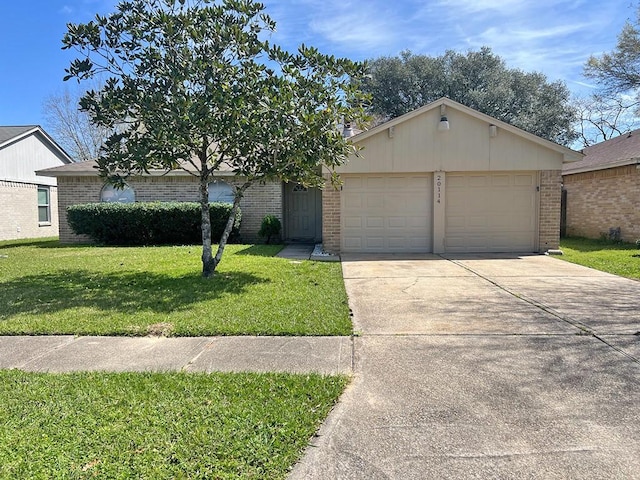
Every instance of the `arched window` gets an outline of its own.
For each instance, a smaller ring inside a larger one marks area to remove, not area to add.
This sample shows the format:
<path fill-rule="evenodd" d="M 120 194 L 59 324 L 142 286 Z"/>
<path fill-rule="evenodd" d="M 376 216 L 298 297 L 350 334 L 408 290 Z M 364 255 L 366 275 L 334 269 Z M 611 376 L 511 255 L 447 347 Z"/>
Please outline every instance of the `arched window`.
<path fill-rule="evenodd" d="M 123 189 L 119 189 L 110 184 L 105 184 L 101 191 L 100 200 L 103 202 L 132 203 L 135 202 L 135 193 L 133 189 L 126 184 Z"/>
<path fill-rule="evenodd" d="M 235 196 L 234 190 L 232 186 L 225 182 L 220 180 L 217 180 L 208 184 L 208 198 L 210 203 L 228 203 L 233 204 Z"/>

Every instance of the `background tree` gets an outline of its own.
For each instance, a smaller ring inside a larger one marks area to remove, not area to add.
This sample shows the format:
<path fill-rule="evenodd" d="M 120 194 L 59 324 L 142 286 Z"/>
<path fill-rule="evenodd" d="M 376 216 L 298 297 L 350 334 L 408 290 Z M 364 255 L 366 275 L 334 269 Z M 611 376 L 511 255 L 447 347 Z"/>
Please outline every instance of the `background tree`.
<path fill-rule="evenodd" d="M 586 77 L 595 80 L 599 88 L 599 92 L 584 104 L 580 105 L 583 121 L 581 125 L 582 131 L 588 132 L 587 138 L 582 134 L 585 146 L 614 137 L 638 127 L 640 123 L 639 115 L 640 97 L 640 8 L 639 5 L 634 24 L 627 21 L 618 37 L 617 45 L 612 52 L 590 57 L 585 65 L 584 72 Z"/>
<path fill-rule="evenodd" d="M 576 137 L 573 126 L 577 118 L 577 112 L 570 104 L 570 92 L 562 81 L 549 82 L 542 73 L 529 73 L 507 67 L 504 61 L 486 46 L 478 51 L 464 54 L 448 51 L 440 56 L 415 55 L 408 51 L 403 52 L 397 57 L 382 57 L 370 61 L 370 74 L 362 88 L 372 96 L 372 113 L 385 120 L 399 116 L 442 97 L 446 97 L 536 135 L 564 145 L 570 144 Z"/>
<path fill-rule="evenodd" d="M 69 25 L 63 48 L 76 48 L 82 56 L 72 62 L 66 78 L 90 79 L 96 75 L 106 75 L 104 87 L 98 92 L 90 92 L 82 98 L 81 105 L 95 124 L 107 128 L 120 127 L 106 141 L 98 161 L 101 175 L 118 186 L 127 176 L 157 169 L 169 170 L 182 168 L 199 178 L 202 213 L 203 276 L 210 277 L 220 261 L 243 193 L 254 183 L 274 179 L 314 186 L 322 185 L 321 168 L 332 171 L 355 150 L 336 127 L 343 117 L 360 121 L 364 114 L 358 79 L 364 75 L 364 65 L 320 54 L 316 49 L 303 46 L 293 55 L 260 39 L 262 32 L 275 29 L 275 23 L 264 12 L 264 6 L 251 0 L 131 0 L 119 2 L 116 12 L 106 17 L 100 15 L 87 24 Z M 233 211 L 214 257 L 212 251 L 208 203 L 208 186 L 219 169 L 232 170 L 236 176 Z"/>
<path fill-rule="evenodd" d="M 623 96 L 607 97 L 601 94 L 595 94 L 589 97 L 579 98 L 574 102 L 579 114 L 579 121 L 578 125 L 579 141 L 586 147 L 605 141 L 637 128 L 640 124 L 637 113 L 640 102 L 629 96 Z"/>
<path fill-rule="evenodd" d="M 603 54 L 599 56 L 591 56 L 586 63 L 584 72 L 587 77 L 596 80 L 605 95 L 614 96 L 626 93 L 634 93 L 637 97 L 640 83 L 640 6 L 638 10 L 635 23 L 626 22 L 621 32 L 618 36 L 618 41 L 616 47 L 612 52 Z"/>
<path fill-rule="evenodd" d="M 66 88 L 60 93 L 52 94 L 45 99 L 42 107 L 47 130 L 55 139 L 60 146 L 77 162 L 81 161 L 96 160 L 99 156 L 101 146 L 110 133 L 108 129 L 92 123 L 88 112 L 80 110 L 79 102 L 81 97 L 86 93 L 85 89 L 78 88 L 74 89 Z"/>

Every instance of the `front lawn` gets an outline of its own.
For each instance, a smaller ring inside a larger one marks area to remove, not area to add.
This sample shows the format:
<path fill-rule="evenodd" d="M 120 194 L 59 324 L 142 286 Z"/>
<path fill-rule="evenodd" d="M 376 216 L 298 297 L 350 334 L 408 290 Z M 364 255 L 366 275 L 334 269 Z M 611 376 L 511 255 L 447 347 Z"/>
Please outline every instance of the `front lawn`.
<path fill-rule="evenodd" d="M 339 263 L 296 261 L 273 257 L 282 247 L 267 245 L 228 245 L 214 279 L 202 279 L 201 274 L 201 246 L 153 247 L 102 247 L 84 246 L 60 247 L 56 241 L 0 244 L 0 334 L 149 335 L 195 336 L 248 334 L 255 335 L 350 335 L 351 329 L 347 301 Z"/>
<path fill-rule="evenodd" d="M 165 479 L 173 478 L 208 479 L 238 478 L 273 479 L 284 478 L 291 467 L 299 458 L 308 442 L 347 384 L 346 377 L 325 377 L 317 375 L 264 374 L 106 373 L 38 374 L 10 370 L 0 373 L 0 478 L 132 478 Z"/>
<path fill-rule="evenodd" d="M 562 239 L 560 247 L 564 254 L 558 258 L 571 262 L 614 274 L 635 279 L 640 279 L 640 251 L 635 244 L 625 243 L 612 243 L 607 241 L 573 237 Z"/>

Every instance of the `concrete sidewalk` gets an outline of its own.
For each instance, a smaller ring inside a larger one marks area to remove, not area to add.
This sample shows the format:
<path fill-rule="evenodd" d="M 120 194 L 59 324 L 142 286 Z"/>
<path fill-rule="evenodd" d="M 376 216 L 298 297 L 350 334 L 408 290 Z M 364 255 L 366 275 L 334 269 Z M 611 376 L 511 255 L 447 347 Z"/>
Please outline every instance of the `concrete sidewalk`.
<path fill-rule="evenodd" d="M 348 337 L 213 337 L 187 338 L 37 336 L 0 336 L 0 369 L 12 368 L 38 372 L 101 371 L 186 371 L 190 372 L 237 371 L 267 372 L 274 371 L 295 373 L 348 374 L 352 372 L 352 339 Z"/>

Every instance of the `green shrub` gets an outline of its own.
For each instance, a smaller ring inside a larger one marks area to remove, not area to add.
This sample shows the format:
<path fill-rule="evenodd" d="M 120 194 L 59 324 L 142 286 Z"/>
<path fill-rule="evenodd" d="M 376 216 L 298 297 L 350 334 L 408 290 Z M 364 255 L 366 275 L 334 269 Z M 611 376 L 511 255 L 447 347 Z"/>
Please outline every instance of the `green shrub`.
<path fill-rule="evenodd" d="M 268 245 L 273 237 L 277 238 L 280 234 L 281 228 L 281 222 L 276 216 L 272 215 L 267 215 L 262 219 L 261 227 L 258 233 L 260 237 L 266 237 L 266 242 Z"/>
<path fill-rule="evenodd" d="M 74 233 L 88 236 L 96 242 L 111 245 L 152 245 L 175 244 L 201 244 L 201 208 L 198 202 L 138 202 L 136 203 L 94 203 L 74 205 L 67 208 L 67 215 L 69 224 Z M 221 237 L 232 209 L 230 204 L 214 203 L 209 206 L 212 232 L 212 242 L 217 243 Z M 228 242 L 238 241 L 241 216 L 239 210 Z"/>

